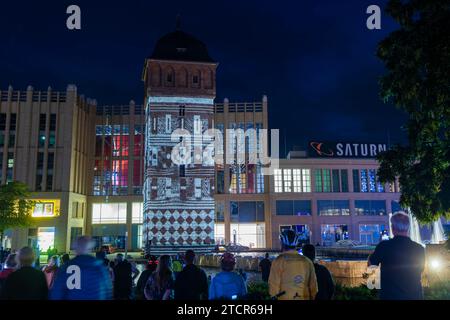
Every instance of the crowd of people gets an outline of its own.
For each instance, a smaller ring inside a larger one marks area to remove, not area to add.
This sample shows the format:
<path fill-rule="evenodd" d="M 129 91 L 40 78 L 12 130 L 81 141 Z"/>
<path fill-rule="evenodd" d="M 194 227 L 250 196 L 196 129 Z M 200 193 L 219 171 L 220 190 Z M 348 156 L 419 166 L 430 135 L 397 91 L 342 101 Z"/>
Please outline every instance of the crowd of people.
<path fill-rule="evenodd" d="M 206 275 L 205 271 L 195 265 L 195 251 L 187 250 L 182 258 L 178 256 L 173 262 L 170 255 L 150 256 L 144 269 L 141 273 L 132 257 L 118 253 L 113 261 L 109 261 L 104 253 L 91 254 L 94 244 L 90 237 L 82 236 L 77 239 L 75 245 L 75 256 L 71 260 L 69 254 L 49 256 L 48 263 L 42 268 L 36 268 L 36 259 L 34 249 L 25 246 L 16 253 L 11 253 L 4 259 L 3 268 L 0 272 L 0 299 L 17 300 L 34 300 L 38 299 L 65 300 L 172 300 L 238 300 L 248 298 L 246 273 L 241 269 L 236 272 L 236 258 L 232 253 L 226 252 L 221 257 L 221 271 L 212 277 Z M 298 251 L 298 235 L 292 230 L 286 230 L 280 236 L 282 251 L 272 262 L 268 254 L 260 261 L 261 279 L 268 283 L 269 293 L 273 299 L 286 300 L 329 300 L 333 298 L 335 284 L 331 274 L 326 267 L 315 261 L 315 247 L 309 244 L 303 245 L 300 255 Z M 397 213 L 391 219 L 394 238 L 380 243 L 369 258 L 368 265 L 381 265 L 381 297 L 385 299 L 422 299 L 420 275 L 424 267 L 424 249 L 408 238 L 409 218 Z"/>

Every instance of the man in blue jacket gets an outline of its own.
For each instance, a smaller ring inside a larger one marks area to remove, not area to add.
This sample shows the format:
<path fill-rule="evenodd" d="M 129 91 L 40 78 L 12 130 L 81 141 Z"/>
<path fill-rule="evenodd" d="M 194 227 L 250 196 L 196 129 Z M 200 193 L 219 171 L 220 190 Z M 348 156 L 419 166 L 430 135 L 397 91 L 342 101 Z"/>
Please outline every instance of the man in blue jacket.
<path fill-rule="evenodd" d="M 71 260 L 59 270 L 52 288 L 50 292 L 50 299 L 55 300 L 108 300 L 112 299 L 112 282 L 108 271 L 101 260 L 99 260 L 89 254 L 93 247 L 93 242 L 91 238 L 87 236 L 81 236 L 76 241 L 75 247 L 76 257 Z"/>

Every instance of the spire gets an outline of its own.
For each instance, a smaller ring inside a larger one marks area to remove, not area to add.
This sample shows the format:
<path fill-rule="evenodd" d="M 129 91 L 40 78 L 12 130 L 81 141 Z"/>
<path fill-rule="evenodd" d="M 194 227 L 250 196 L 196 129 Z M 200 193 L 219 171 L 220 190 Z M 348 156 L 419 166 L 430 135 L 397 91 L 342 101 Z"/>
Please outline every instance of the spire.
<path fill-rule="evenodd" d="M 179 14 L 177 14 L 176 19 L 176 29 L 177 31 L 181 30 L 181 15 Z"/>

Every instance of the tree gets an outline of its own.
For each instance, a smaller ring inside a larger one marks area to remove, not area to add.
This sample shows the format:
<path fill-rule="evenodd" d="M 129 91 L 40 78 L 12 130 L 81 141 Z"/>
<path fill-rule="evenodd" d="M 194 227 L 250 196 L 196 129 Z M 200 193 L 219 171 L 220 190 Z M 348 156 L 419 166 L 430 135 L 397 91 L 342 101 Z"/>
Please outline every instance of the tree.
<path fill-rule="evenodd" d="M 386 102 L 391 102 L 398 108 L 406 112 L 409 119 L 404 127 L 408 136 L 408 145 L 395 145 L 391 150 L 380 154 L 378 159 L 380 162 L 379 177 L 382 182 L 392 182 L 398 176 L 401 189 L 401 206 L 409 207 L 420 223 L 429 223 L 443 216 L 448 216 L 450 212 L 450 105 L 449 101 L 450 87 L 450 2 L 446 0 L 389 0 L 385 11 L 400 25 L 400 29 L 393 32 L 378 45 L 377 56 L 384 62 L 387 72 L 380 81 L 382 99 Z"/>
<path fill-rule="evenodd" d="M 26 184 L 14 181 L 0 186 L 0 243 L 3 242 L 4 233 L 7 229 L 28 226 L 32 224 L 31 212 L 35 204 L 35 201 L 29 200 L 30 193 Z"/>

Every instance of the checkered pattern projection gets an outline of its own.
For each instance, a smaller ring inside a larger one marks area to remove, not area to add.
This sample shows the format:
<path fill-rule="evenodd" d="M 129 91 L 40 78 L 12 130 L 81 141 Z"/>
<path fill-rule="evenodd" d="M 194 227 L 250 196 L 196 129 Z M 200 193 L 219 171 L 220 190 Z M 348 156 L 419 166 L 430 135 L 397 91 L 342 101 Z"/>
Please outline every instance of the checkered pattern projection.
<path fill-rule="evenodd" d="M 203 250 L 214 247 L 214 218 L 215 208 L 213 195 L 214 177 L 214 163 L 211 159 L 211 147 L 213 142 L 202 134 L 212 126 L 213 112 L 212 98 L 208 101 L 182 98 L 177 102 L 175 96 L 166 101 L 162 98 L 155 100 L 148 99 L 146 113 L 145 175 L 144 180 L 144 220 L 143 237 L 145 246 L 164 252 L 166 247 L 168 251 L 181 250 L 194 247 Z M 186 162 L 172 161 L 174 148 L 184 154 L 191 155 Z M 172 133 L 178 129 L 182 129 L 189 133 L 189 137 L 181 139 Z M 189 142 L 191 146 L 186 146 L 185 142 Z"/>
<path fill-rule="evenodd" d="M 147 216 L 148 221 L 146 223 L 149 233 L 153 236 L 152 243 L 156 243 L 156 245 L 168 245 L 172 246 L 176 245 L 185 246 L 212 244 L 213 238 L 214 222 L 213 218 L 214 214 L 214 210 L 174 210 L 151 210 Z"/>

